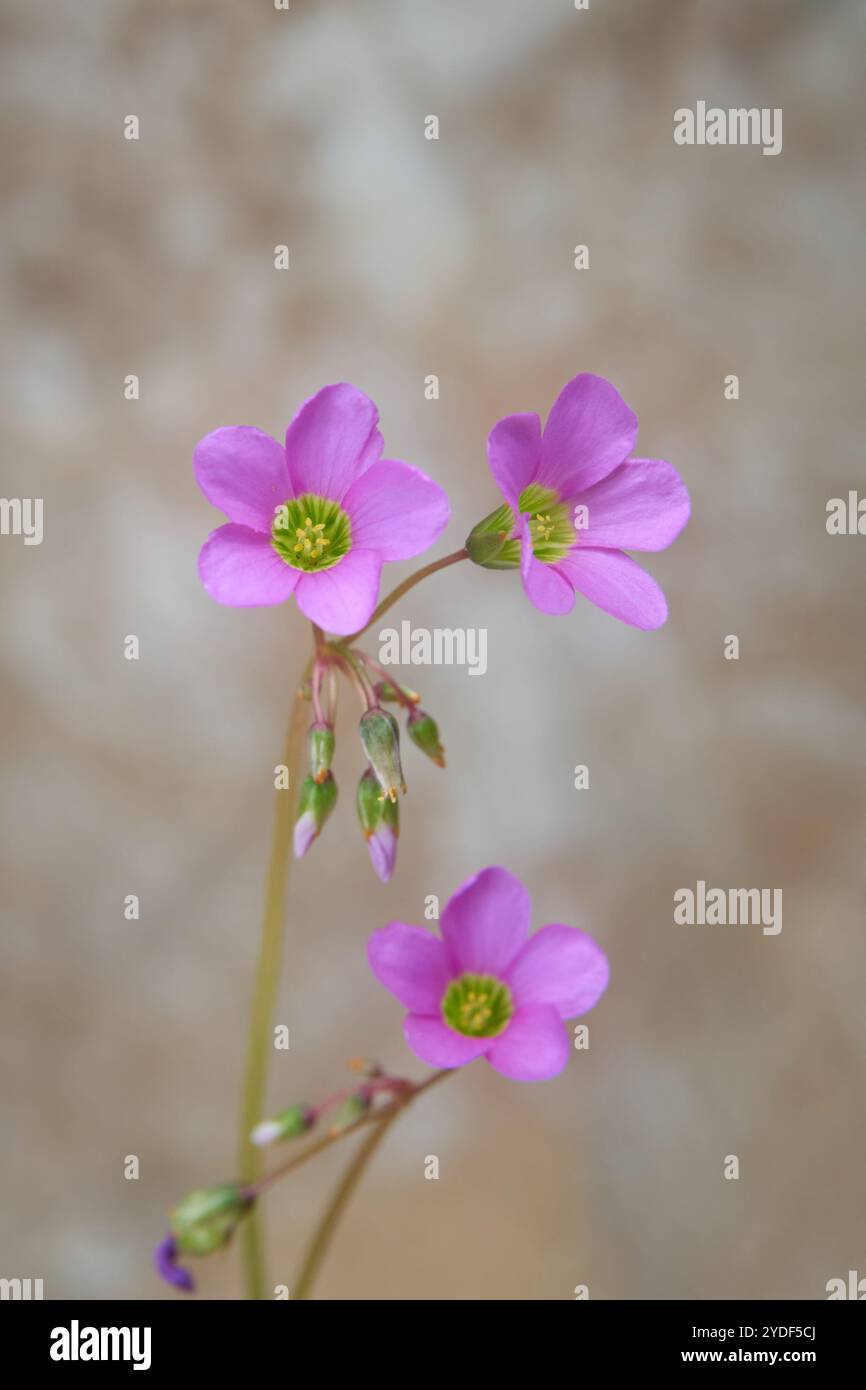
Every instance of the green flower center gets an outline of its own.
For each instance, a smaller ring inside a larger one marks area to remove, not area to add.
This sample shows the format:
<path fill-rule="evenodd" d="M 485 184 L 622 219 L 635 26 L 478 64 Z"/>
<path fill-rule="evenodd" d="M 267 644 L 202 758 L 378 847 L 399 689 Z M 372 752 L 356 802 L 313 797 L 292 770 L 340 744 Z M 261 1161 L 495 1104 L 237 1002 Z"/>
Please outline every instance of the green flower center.
<path fill-rule="evenodd" d="M 560 501 L 557 492 L 533 484 L 522 491 L 519 498 L 520 514 L 530 513 L 530 531 L 535 558 L 544 563 L 554 563 L 562 559 L 573 546 L 577 538 L 571 507 Z"/>
<path fill-rule="evenodd" d="M 276 509 L 272 533 L 272 545 L 283 560 L 293 568 L 307 572 L 318 571 L 333 567 L 351 548 L 351 527 L 348 515 L 335 501 L 312 494 L 305 494 L 283 504 Z"/>
<path fill-rule="evenodd" d="M 441 1005 L 443 1019 L 455 1032 L 472 1037 L 494 1037 L 504 1030 L 513 1014 L 514 1008 L 510 992 L 505 984 L 491 976 L 467 973 L 450 983 L 443 997 Z"/>

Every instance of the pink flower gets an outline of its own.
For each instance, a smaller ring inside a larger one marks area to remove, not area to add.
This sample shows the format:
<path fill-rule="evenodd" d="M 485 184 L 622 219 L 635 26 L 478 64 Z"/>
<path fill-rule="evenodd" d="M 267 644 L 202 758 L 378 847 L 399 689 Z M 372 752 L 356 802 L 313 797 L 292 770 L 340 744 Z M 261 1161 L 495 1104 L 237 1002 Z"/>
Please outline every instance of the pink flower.
<path fill-rule="evenodd" d="M 624 550 L 655 551 L 669 547 L 690 518 L 689 492 L 670 462 L 630 457 L 637 433 L 637 419 L 611 383 L 597 376 L 581 373 L 564 387 L 552 408 L 543 432 L 537 414 L 516 414 L 498 421 L 488 439 L 489 466 L 508 506 L 478 525 L 467 543 L 472 555 L 473 541 L 480 537 L 488 548 L 472 557 L 497 569 L 520 565 L 524 589 L 535 606 L 547 614 L 566 614 L 572 609 L 576 590 L 616 618 L 643 629 L 656 629 L 667 620 L 665 595 L 653 579 L 626 554 Z M 495 529 L 506 543 L 491 556 Z"/>
<path fill-rule="evenodd" d="M 382 563 L 414 557 L 432 544 L 447 524 L 450 509 L 446 495 L 426 474 L 402 462 L 382 460 L 377 408 L 371 399 L 349 384 L 325 386 L 301 406 L 288 428 L 285 447 L 258 429 L 242 426 L 217 429 L 199 442 L 194 457 L 195 476 L 206 498 L 225 513 L 230 522 L 212 533 L 199 554 L 199 574 L 206 590 L 216 601 L 238 607 L 277 604 L 295 594 L 301 612 L 325 630 L 345 636 L 364 626 L 376 606 Z"/>
<path fill-rule="evenodd" d="M 547 925 L 527 940 L 532 906 L 525 886 L 506 870 L 492 866 L 471 877 L 452 897 L 441 915 L 441 941 L 423 928 L 395 921 L 373 933 L 368 944 L 368 960 L 377 979 L 410 1011 L 404 1022 L 405 1039 L 417 1057 L 436 1068 L 455 1068 L 484 1055 L 495 1069 L 516 1081 L 548 1080 L 563 1070 L 569 1057 L 569 1037 L 561 1022 L 589 1011 L 607 986 L 609 971 L 606 955 L 588 935 L 568 925 Z"/>

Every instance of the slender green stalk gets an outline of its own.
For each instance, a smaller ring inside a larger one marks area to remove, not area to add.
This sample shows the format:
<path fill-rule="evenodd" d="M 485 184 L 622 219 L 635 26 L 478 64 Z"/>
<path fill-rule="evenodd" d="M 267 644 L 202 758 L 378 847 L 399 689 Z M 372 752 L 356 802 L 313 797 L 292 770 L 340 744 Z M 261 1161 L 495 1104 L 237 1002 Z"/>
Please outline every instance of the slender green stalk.
<path fill-rule="evenodd" d="M 379 604 L 364 627 L 343 640 L 346 645 L 350 645 L 366 632 L 406 593 L 427 577 L 440 570 L 468 558 L 468 551 L 463 548 L 423 567 L 394 588 Z"/>
<path fill-rule="evenodd" d="M 253 1188 L 261 1174 L 262 1153 L 250 1140 L 251 1131 L 264 1114 L 272 1022 L 280 975 L 285 904 L 292 856 L 292 834 L 294 818 L 294 791 L 300 780 L 304 730 L 307 714 L 300 692 L 293 701 L 284 760 L 289 772 L 289 791 L 277 792 L 262 930 L 251 1011 L 239 1122 L 239 1177 L 244 1184 Z M 312 1267 L 302 1275 L 301 1287 L 308 1287 L 340 1214 L 370 1157 L 398 1112 L 386 1111 L 359 1153 L 345 1180 L 345 1191 L 337 1191 L 335 1212 L 328 1211 L 310 1253 Z M 265 1297 L 266 1279 L 261 1223 L 255 1207 L 243 1224 L 242 1245 L 247 1298 L 259 1300 Z M 423 568 L 396 587 L 377 607 L 366 626 L 340 645 L 348 645 L 369 629 L 400 597 L 428 576 L 469 556 L 464 548 Z M 313 624 L 313 637 L 317 654 L 326 646 L 322 630 Z M 358 680 L 366 699 L 363 679 L 344 653 L 351 674 Z M 429 1081 L 411 1093 L 410 1099 L 433 1082 Z M 313 663 L 307 665 L 301 684 L 309 677 Z"/>
<path fill-rule="evenodd" d="M 251 1010 L 239 1120 L 239 1171 L 242 1182 L 249 1185 L 255 1182 L 261 1172 L 262 1152 L 250 1140 L 251 1131 L 264 1115 L 268 1066 L 271 1052 L 271 1028 L 280 976 L 286 893 L 292 859 L 292 835 L 296 794 L 300 779 L 305 727 L 309 713 L 299 692 L 293 702 L 286 739 L 285 761 L 289 774 L 289 790 L 277 790 L 262 929 Z M 258 1300 L 265 1297 L 266 1274 L 260 1216 L 254 1208 L 243 1225 L 242 1244 L 246 1297 Z"/>
<path fill-rule="evenodd" d="M 291 1296 L 295 1301 L 308 1299 L 314 1282 L 344 1212 L 369 1163 L 399 1114 L 420 1095 L 454 1072 L 451 1068 L 434 1072 L 425 1082 L 412 1089 L 389 1106 L 374 1123 L 373 1129 L 350 1161 L 315 1230 L 303 1260 L 299 1274 L 291 1290 Z"/>

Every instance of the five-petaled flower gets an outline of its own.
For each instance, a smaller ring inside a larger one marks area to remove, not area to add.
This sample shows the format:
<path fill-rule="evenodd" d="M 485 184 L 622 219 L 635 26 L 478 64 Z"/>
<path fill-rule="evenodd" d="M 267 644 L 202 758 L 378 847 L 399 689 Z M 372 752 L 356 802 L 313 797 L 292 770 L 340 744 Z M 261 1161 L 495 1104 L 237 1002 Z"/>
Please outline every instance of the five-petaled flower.
<path fill-rule="evenodd" d="M 502 868 L 492 866 L 471 877 L 452 897 L 441 915 L 441 941 L 424 928 L 395 921 L 373 933 L 368 944 L 368 958 L 375 977 L 409 1010 L 403 1030 L 411 1050 L 424 1062 L 440 1068 L 457 1068 L 483 1055 L 495 1069 L 514 1080 L 543 1081 L 560 1073 L 567 1063 L 570 1043 L 562 1022 L 591 1010 L 606 988 L 610 969 L 604 952 L 586 933 L 567 925 L 547 925 L 529 938 L 531 910 L 530 895 L 520 880 Z"/>
<path fill-rule="evenodd" d="M 200 551 L 199 572 L 206 591 L 220 603 L 241 607 L 281 603 L 294 593 L 302 613 L 325 630 L 343 636 L 365 626 L 376 606 L 382 563 L 414 557 L 434 543 L 450 519 L 446 493 L 423 472 L 402 462 L 380 459 L 383 445 L 375 403 L 350 384 L 327 385 L 304 403 L 288 427 L 285 447 L 258 429 L 244 426 L 219 428 L 200 441 L 194 455 L 195 476 L 204 495 L 227 515 L 230 522 L 213 532 Z"/>
<path fill-rule="evenodd" d="M 552 408 L 543 432 L 538 414 L 515 414 L 498 421 L 488 439 L 488 463 L 507 504 L 477 526 L 467 542 L 472 558 L 491 568 L 520 568 L 524 589 L 535 606 L 547 614 L 565 614 L 573 608 L 576 590 L 606 612 L 641 629 L 656 629 L 667 620 L 666 597 L 654 579 L 624 552 L 662 550 L 672 543 L 690 518 L 689 492 L 670 462 L 630 457 L 637 433 L 637 419 L 612 384 L 596 375 L 580 374 L 564 387 Z"/>

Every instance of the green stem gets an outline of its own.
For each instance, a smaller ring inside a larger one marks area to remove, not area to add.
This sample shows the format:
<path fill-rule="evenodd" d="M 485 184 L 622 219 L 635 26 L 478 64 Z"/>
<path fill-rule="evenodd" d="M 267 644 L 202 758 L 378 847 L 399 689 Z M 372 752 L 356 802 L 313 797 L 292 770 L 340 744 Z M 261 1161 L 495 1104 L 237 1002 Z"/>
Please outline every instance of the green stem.
<path fill-rule="evenodd" d="M 263 1156 L 261 1150 L 250 1141 L 251 1130 L 264 1116 L 267 1076 L 272 1041 L 271 1028 L 280 975 L 286 894 L 292 857 L 292 837 L 295 797 L 300 778 L 305 726 L 309 714 L 299 692 L 293 702 L 286 739 L 285 762 L 288 769 L 288 790 L 277 790 L 262 929 L 251 1010 L 239 1120 L 239 1173 L 244 1184 L 253 1185 L 260 1174 Z M 243 1225 L 242 1246 L 246 1293 L 249 1299 L 262 1300 L 265 1296 L 266 1275 L 261 1225 L 258 1211 L 254 1208 Z M 309 663 L 301 683 L 308 677 Z"/>
<path fill-rule="evenodd" d="M 291 1296 L 295 1301 L 308 1299 L 314 1282 L 344 1212 L 369 1163 L 399 1114 L 420 1095 L 454 1072 L 451 1068 L 434 1073 L 426 1080 L 390 1106 L 374 1124 L 372 1131 L 350 1161 L 317 1226 L 307 1250 L 297 1279 L 291 1291 Z"/>
<path fill-rule="evenodd" d="M 406 593 L 427 577 L 438 571 L 463 560 L 469 558 L 468 551 L 464 548 L 423 567 L 394 588 L 380 603 L 365 626 L 350 636 L 342 640 L 346 645 L 350 645 L 366 632 Z"/>

